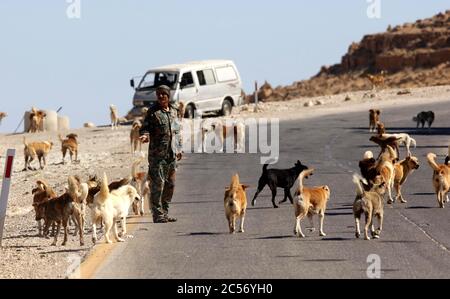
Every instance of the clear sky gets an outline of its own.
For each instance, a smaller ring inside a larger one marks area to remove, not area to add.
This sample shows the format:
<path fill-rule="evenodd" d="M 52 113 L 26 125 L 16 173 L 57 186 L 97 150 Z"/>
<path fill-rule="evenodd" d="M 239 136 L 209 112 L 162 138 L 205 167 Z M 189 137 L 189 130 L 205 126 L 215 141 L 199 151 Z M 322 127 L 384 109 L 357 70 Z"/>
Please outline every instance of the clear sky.
<path fill-rule="evenodd" d="M 389 24 L 396 25 L 428 17 L 450 8 L 450 0 L 312 0 L 308 1 L 298 0 L 148 0 L 0 0 L 0 110 L 10 114 L 0 125 L 0 132 L 12 132 L 21 120 L 24 112 L 34 106 L 44 109 L 56 109 L 63 105 L 62 115 L 70 116 L 71 128 L 81 127 L 84 122 L 90 121 L 96 124 L 105 124 L 109 122 L 109 104 L 115 104 L 123 116 L 130 109 L 133 91 L 129 86 L 129 78 L 143 74 L 149 68 L 166 64 L 205 59 L 233 59 L 240 71 L 245 91 L 250 92 L 254 81 L 269 81 L 273 86 L 284 85 L 315 75 L 322 65 L 338 63 L 352 41 L 360 41 L 365 34 L 385 31 Z M 67 10 L 71 1 L 81 1 L 80 18 L 68 19 Z M 380 1 L 380 18 L 368 18 L 369 1 Z"/>

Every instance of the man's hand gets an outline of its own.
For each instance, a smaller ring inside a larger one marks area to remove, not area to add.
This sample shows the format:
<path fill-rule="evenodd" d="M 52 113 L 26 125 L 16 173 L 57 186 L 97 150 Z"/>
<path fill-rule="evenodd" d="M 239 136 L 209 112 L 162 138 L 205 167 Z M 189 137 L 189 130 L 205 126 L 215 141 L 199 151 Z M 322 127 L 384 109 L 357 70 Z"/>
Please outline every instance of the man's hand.
<path fill-rule="evenodd" d="M 148 143 L 149 141 L 149 135 L 145 134 L 147 135 L 143 135 L 139 137 L 140 141 L 143 143 Z"/>
<path fill-rule="evenodd" d="M 179 161 L 182 159 L 182 153 L 178 153 L 176 156 L 178 162 Z"/>

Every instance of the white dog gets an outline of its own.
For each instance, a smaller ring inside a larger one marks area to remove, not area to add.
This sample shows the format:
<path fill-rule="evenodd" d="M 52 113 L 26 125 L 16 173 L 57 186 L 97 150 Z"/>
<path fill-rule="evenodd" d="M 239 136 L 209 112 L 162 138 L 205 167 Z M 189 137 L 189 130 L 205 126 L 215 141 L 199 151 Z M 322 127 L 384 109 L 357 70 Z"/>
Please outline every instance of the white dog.
<path fill-rule="evenodd" d="M 111 129 L 117 129 L 119 124 L 119 120 L 118 111 L 116 106 L 111 104 L 110 107 L 111 126 Z"/>
<path fill-rule="evenodd" d="M 97 223 L 101 218 L 105 226 L 105 237 L 106 243 L 112 243 L 109 236 L 111 228 L 113 228 L 115 239 L 119 242 L 124 242 L 123 238 L 126 234 L 126 219 L 129 209 L 133 202 L 140 201 L 140 197 L 135 188 L 130 185 L 125 185 L 114 191 L 110 192 L 108 186 L 108 180 L 105 172 L 101 185 L 101 189 L 94 197 L 92 216 L 93 235 L 92 239 L 94 243 L 97 241 L 96 226 Z M 121 219 L 122 229 L 121 238 L 117 231 L 117 221 Z"/>

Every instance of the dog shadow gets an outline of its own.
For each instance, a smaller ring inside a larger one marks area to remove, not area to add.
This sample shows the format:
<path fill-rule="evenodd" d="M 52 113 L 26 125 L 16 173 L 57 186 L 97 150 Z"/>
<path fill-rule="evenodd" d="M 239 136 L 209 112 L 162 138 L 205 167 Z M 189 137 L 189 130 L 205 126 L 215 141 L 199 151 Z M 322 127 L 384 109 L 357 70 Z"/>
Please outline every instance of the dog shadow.
<path fill-rule="evenodd" d="M 270 236 L 254 238 L 254 239 L 261 240 L 267 240 L 280 239 L 293 238 L 296 236 L 292 235 L 281 235 L 277 236 Z"/>
<path fill-rule="evenodd" d="M 408 209 L 433 209 L 438 207 L 419 206 L 412 206 L 410 207 L 405 208 Z"/>
<path fill-rule="evenodd" d="M 82 248 L 78 249 L 67 249 L 57 250 L 53 250 L 42 252 L 40 253 L 42 254 L 46 254 L 63 253 L 75 253 L 84 252 L 89 250 L 89 248 L 84 249 Z"/>

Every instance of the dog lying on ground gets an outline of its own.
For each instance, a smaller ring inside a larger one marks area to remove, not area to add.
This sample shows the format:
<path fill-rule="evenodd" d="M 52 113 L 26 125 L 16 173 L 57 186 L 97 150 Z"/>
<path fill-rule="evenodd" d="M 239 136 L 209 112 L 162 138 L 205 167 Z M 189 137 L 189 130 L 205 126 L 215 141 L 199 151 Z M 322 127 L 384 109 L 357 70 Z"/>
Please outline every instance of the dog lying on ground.
<path fill-rule="evenodd" d="M 225 190 L 224 198 L 224 202 L 225 214 L 228 221 L 229 231 L 231 234 L 235 233 L 236 223 L 236 219 L 240 217 L 240 228 L 239 232 L 244 232 L 244 223 L 246 212 L 247 204 L 246 189 L 249 187 L 240 183 L 238 174 L 235 174 L 232 178 L 230 186 Z"/>
<path fill-rule="evenodd" d="M 92 240 L 95 245 L 97 240 L 96 225 L 101 218 L 105 226 L 105 239 L 108 244 L 112 243 L 109 235 L 112 227 L 113 229 L 115 239 L 119 242 L 124 242 L 124 239 L 119 236 L 117 229 L 117 221 L 121 220 L 122 228 L 122 232 L 121 236 L 123 237 L 127 234 L 126 225 L 126 220 L 130 206 L 132 205 L 133 201 L 140 202 L 140 197 L 134 187 L 130 185 L 125 185 L 114 191 L 110 192 L 108 185 L 108 180 L 106 174 L 104 174 L 100 190 L 94 197 L 92 218 L 93 234 Z"/>
<path fill-rule="evenodd" d="M 111 129 L 118 129 L 119 121 L 118 111 L 116 106 L 114 105 L 110 105 L 110 111 L 111 125 Z"/>
<path fill-rule="evenodd" d="M 284 199 L 280 203 L 284 202 L 289 198 L 290 202 L 293 203 L 293 199 L 290 190 L 294 184 L 298 177 L 300 173 L 304 170 L 308 169 L 308 167 L 304 165 L 298 160 L 293 168 L 287 169 L 267 169 L 268 164 L 264 164 L 262 174 L 259 180 L 257 190 L 252 200 L 252 206 L 254 206 L 258 195 L 264 188 L 267 184 L 271 190 L 272 194 L 272 203 L 274 208 L 278 208 L 275 202 L 275 198 L 277 193 L 277 187 L 284 189 Z"/>
<path fill-rule="evenodd" d="M 135 215 L 139 215 L 144 216 L 144 203 L 145 199 L 150 195 L 150 187 L 149 182 L 147 179 L 147 172 L 138 172 L 137 169 L 140 163 L 145 160 L 145 155 L 141 155 L 141 157 L 133 163 L 132 167 L 131 176 L 131 184 L 135 187 L 137 191 L 140 196 L 140 201 L 138 202 L 134 201 L 132 208 Z"/>
<path fill-rule="evenodd" d="M 59 135 L 59 140 L 60 138 L 62 149 L 61 147 L 62 155 L 62 164 L 65 164 L 65 157 L 68 150 L 70 157 L 72 163 L 77 162 L 78 162 L 78 140 L 77 142 L 78 135 L 76 134 L 70 134 L 66 136 L 66 139 L 63 139 L 61 135 Z M 73 156 L 75 156 L 75 160 L 73 160 Z"/>
<path fill-rule="evenodd" d="M 363 183 L 366 183 L 364 179 L 355 174 L 353 176 L 353 181 L 356 186 L 356 197 L 353 206 L 353 211 L 355 222 L 355 234 L 356 238 L 360 238 L 360 218 L 363 213 L 365 216 L 364 236 L 365 240 L 371 240 L 368 232 L 370 225 L 371 229 L 372 238 L 379 238 L 382 230 L 384 213 L 383 200 L 384 189 L 385 183 L 381 183 L 380 185 L 376 185 L 369 191 L 364 191 Z M 375 231 L 374 227 L 374 218 L 378 218 L 379 226 Z"/>
<path fill-rule="evenodd" d="M 416 157 L 412 156 L 408 156 L 403 160 L 394 164 L 395 171 L 394 184 L 394 188 L 396 191 L 396 195 L 395 200 L 399 199 L 402 204 L 407 202 L 402 195 L 401 190 L 402 185 L 406 182 L 408 175 L 412 173 L 415 170 L 419 168 L 419 161 Z"/>
<path fill-rule="evenodd" d="M 57 198 L 57 194 L 54 191 L 46 182 L 42 180 L 38 180 L 36 183 L 37 187 L 32 190 L 33 198 L 33 207 L 35 211 L 35 219 L 37 223 L 38 231 L 38 236 L 43 237 L 42 222 L 45 217 L 44 210 L 39 209 L 39 205 L 53 198 Z"/>
<path fill-rule="evenodd" d="M 431 126 L 433 123 L 435 119 L 435 115 L 433 111 L 422 111 L 415 117 L 413 117 L 413 121 L 417 123 L 417 128 L 419 128 L 419 124 L 423 125 L 422 126 L 423 129 L 425 125 L 426 122 L 428 126 L 428 128 L 431 128 Z"/>
<path fill-rule="evenodd" d="M 380 116 L 381 112 L 379 109 L 370 109 L 369 112 L 369 132 L 375 132 L 377 124 L 380 120 Z"/>
<path fill-rule="evenodd" d="M 30 117 L 30 126 L 28 130 L 28 133 L 35 133 L 41 131 L 41 126 L 45 117 L 46 117 L 46 113 L 44 111 L 40 110 L 38 110 L 34 107 L 32 107 L 29 117 Z"/>
<path fill-rule="evenodd" d="M 2 121 L 6 116 L 7 118 L 7 114 L 4 112 L 0 112 L 0 126 L 2 122 Z"/>
<path fill-rule="evenodd" d="M 450 190 L 450 166 L 443 164 L 436 164 L 436 155 L 433 153 L 428 153 L 427 156 L 427 160 L 430 166 L 433 170 L 433 176 L 432 180 L 435 191 L 437 196 L 437 200 L 440 208 L 445 208 L 445 202 L 449 202 L 448 193 Z"/>
<path fill-rule="evenodd" d="M 416 147 L 416 140 L 405 133 L 401 133 L 391 134 L 386 133 L 385 127 L 383 123 L 378 123 L 377 128 L 378 135 L 382 138 L 388 139 L 387 138 L 393 137 L 397 138 L 397 141 L 399 145 L 404 145 L 406 148 L 407 152 L 407 156 L 411 156 L 412 154 L 410 150 L 410 146 L 413 145 L 415 149 Z"/>
<path fill-rule="evenodd" d="M 319 228 L 320 236 L 326 236 L 323 230 L 323 224 L 327 203 L 330 197 L 330 190 L 328 186 L 306 187 L 303 184 L 303 180 L 313 174 L 314 169 L 308 169 L 302 171 L 299 176 L 299 187 L 295 194 L 297 198 L 294 203 L 296 222 L 294 232 L 298 237 L 304 238 L 305 236 L 302 231 L 301 226 L 301 222 L 307 215 L 311 224 L 312 230 L 314 230 L 313 217 L 314 214 L 318 214 L 319 218 Z"/>
<path fill-rule="evenodd" d="M 37 158 L 39 162 L 40 169 L 44 169 L 46 165 L 46 158 L 53 146 L 53 143 L 48 141 L 27 143 L 24 136 L 23 142 L 24 146 L 24 150 L 25 166 L 23 171 L 32 170 L 37 170 L 31 167 L 31 162 Z"/>
<path fill-rule="evenodd" d="M 134 154 L 137 150 L 139 146 L 139 152 L 143 151 L 142 150 L 142 142 L 141 142 L 139 130 L 141 129 L 142 125 L 140 121 L 139 120 L 135 120 L 132 125 L 132 127 L 130 133 L 130 139 L 131 153 Z"/>
<path fill-rule="evenodd" d="M 67 242 L 69 218 L 73 215 L 78 228 L 82 227 L 82 212 L 79 208 L 79 205 L 75 204 L 78 199 L 76 185 L 76 181 L 74 177 L 69 177 L 68 181 L 69 187 L 65 193 L 58 197 L 49 199 L 35 204 L 39 215 L 44 218 L 45 227 L 44 228 L 44 235 L 47 237 L 50 226 L 54 223 L 56 223 L 57 227 L 52 246 L 56 246 L 59 233 L 62 223 L 64 230 L 64 240 L 61 246 L 65 246 Z M 83 230 L 79 229 L 80 239 L 80 245 L 84 246 Z"/>

